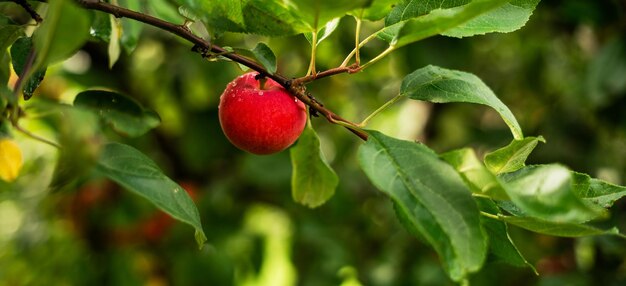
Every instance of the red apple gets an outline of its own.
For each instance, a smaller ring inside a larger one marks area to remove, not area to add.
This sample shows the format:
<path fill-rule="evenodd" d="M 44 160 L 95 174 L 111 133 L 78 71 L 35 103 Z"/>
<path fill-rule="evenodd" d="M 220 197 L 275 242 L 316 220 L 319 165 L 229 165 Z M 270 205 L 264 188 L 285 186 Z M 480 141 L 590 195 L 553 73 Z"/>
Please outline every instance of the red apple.
<path fill-rule="evenodd" d="M 259 155 L 276 153 L 285 149 L 295 142 L 305 127 L 307 114 L 305 105 L 286 90 L 279 84 L 271 79 L 266 79 L 263 87 L 260 80 L 254 79 L 258 72 L 252 72 L 240 76 L 228 84 L 220 98 L 219 111 L 219 119 L 223 132 L 232 144 L 243 150 Z"/>

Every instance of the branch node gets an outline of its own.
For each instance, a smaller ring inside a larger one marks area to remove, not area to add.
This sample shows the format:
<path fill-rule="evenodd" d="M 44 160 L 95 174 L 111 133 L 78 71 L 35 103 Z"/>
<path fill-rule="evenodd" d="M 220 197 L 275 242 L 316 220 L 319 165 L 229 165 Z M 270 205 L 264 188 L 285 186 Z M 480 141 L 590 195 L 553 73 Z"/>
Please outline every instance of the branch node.
<path fill-rule="evenodd" d="M 185 19 L 184 23 L 180 25 L 180 28 L 185 30 L 190 33 L 192 33 L 191 28 L 190 30 L 189 25 L 193 23 L 193 21 L 188 20 L 190 19 Z"/>
<path fill-rule="evenodd" d="M 192 52 L 194 52 L 202 54 L 202 55 L 207 52 L 208 49 L 197 44 L 195 44 L 191 49 Z"/>
<path fill-rule="evenodd" d="M 355 63 L 347 67 L 348 68 L 347 72 L 348 74 L 352 74 L 357 73 L 361 71 L 361 66 L 357 63 Z"/>
<path fill-rule="evenodd" d="M 192 52 L 200 53 L 201 57 L 209 59 L 213 58 L 215 56 L 211 53 L 210 49 L 204 46 L 197 44 L 195 44 L 191 49 Z"/>

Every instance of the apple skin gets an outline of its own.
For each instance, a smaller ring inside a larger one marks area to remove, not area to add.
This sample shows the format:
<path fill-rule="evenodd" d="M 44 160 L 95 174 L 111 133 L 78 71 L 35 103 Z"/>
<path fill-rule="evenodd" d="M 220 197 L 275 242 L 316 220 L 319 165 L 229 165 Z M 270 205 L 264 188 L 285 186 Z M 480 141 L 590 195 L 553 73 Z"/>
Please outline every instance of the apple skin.
<path fill-rule="evenodd" d="M 219 110 L 219 119 L 223 132 L 232 144 L 245 151 L 259 155 L 272 154 L 282 151 L 294 143 L 303 131 L 307 118 L 306 108 L 304 104 L 293 96 L 278 83 L 268 77 L 262 89 L 260 80 L 254 79 L 258 72 L 251 72 L 243 75 L 230 82 L 220 97 Z"/>

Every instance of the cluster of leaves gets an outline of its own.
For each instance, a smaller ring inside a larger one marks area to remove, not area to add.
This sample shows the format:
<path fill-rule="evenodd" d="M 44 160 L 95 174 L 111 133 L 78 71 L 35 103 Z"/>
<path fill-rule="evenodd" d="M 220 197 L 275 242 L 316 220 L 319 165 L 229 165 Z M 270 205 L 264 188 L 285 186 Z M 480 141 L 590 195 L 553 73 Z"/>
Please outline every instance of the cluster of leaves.
<path fill-rule="evenodd" d="M 360 166 L 373 184 L 392 200 L 398 218 L 410 232 L 433 247 L 453 281 L 465 282 L 469 275 L 481 269 L 488 257 L 514 265 L 532 268 L 509 237 L 507 226 L 514 225 L 536 232 L 555 236 L 622 235 L 614 228 L 608 230 L 595 227 L 593 221 L 606 217 L 608 208 L 626 194 L 626 189 L 570 170 L 559 164 L 525 166 L 525 161 L 543 137 L 525 137 L 514 115 L 479 78 L 469 73 L 427 65 L 405 76 L 397 97 L 439 103 L 461 102 L 485 105 L 494 109 L 509 127 L 514 138 L 510 144 L 486 154 L 482 161 L 470 147 L 438 154 L 423 144 L 393 138 L 374 130 L 368 130 L 369 138 L 358 150 Z M 395 1 L 391 0 L 355 1 L 351 0 L 245 1 L 207 1 L 175 0 L 181 6 L 178 10 L 164 1 L 149 1 L 146 7 L 137 6 L 138 1 L 119 1 L 120 6 L 149 13 L 173 22 L 188 18 L 204 23 L 212 38 L 228 32 L 255 34 L 272 37 L 303 34 L 312 46 L 312 50 L 334 31 L 341 17 L 348 15 L 380 28 L 357 44 L 344 63 L 349 62 L 361 47 L 378 38 L 388 47 L 360 67 L 365 68 L 396 49 L 435 35 L 465 37 L 495 32 L 506 33 L 522 28 L 540 0 Z M 36 110 L 52 112 L 51 120 L 59 129 L 60 158 L 50 187 L 54 189 L 70 188 L 82 176 L 93 171 L 144 197 L 175 218 L 194 227 L 199 246 L 206 240 L 196 207 L 180 186 L 166 176 L 151 159 L 132 147 L 118 143 L 105 143 L 97 126 L 109 128 L 123 136 L 139 137 L 160 124 L 160 117 L 129 97 L 109 91 L 90 90 L 79 93 L 72 105 L 38 102 L 29 106 Z M 118 19 L 111 15 L 83 9 L 70 0 L 49 2 L 43 22 L 31 36 L 26 36 L 25 27 L 3 17 L 0 29 L 0 41 L 2 48 L 2 74 L 8 74 L 9 64 L 5 51 L 10 47 L 10 61 L 20 80 L 14 90 L 2 89 L 2 120 L 17 125 L 21 103 L 16 96 L 21 90 L 26 98 L 30 97 L 44 77 L 47 66 L 67 58 L 87 41 L 96 38 L 107 42 L 110 66 L 116 62 L 122 48 L 132 53 L 142 27 L 129 19 Z M 332 197 L 339 179 L 324 158 L 317 135 L 309 122 L 298 142 L 290 151 L 293 166 L 292 191 L 294 200 L 310 207 L 317 207 Z M 267 45 L 260 43 L 249 52 L 271 74 L 276 73 L 276 57 Z M 1 143 L 0 164 L 4 158 L 1 154 L 15 154 Z M 312 70 L 316 53 L 312 53 Z M 13 163 L 10 174 L 16 174 Z M 8 76 L 1 79 L 7 84 Z"/>

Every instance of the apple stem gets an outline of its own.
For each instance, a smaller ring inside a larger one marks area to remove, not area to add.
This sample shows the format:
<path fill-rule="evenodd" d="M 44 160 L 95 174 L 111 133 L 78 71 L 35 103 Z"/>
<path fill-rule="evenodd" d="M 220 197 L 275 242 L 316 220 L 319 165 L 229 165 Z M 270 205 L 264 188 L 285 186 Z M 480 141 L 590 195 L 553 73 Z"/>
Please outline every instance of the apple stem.
<path fill-rule="evenodd" d="M 261 73 L 257 74 L 254 78 L 260 82 L 260 90 L 265 90 L 265 85 L 267 80 L 266 76 Z"/>

